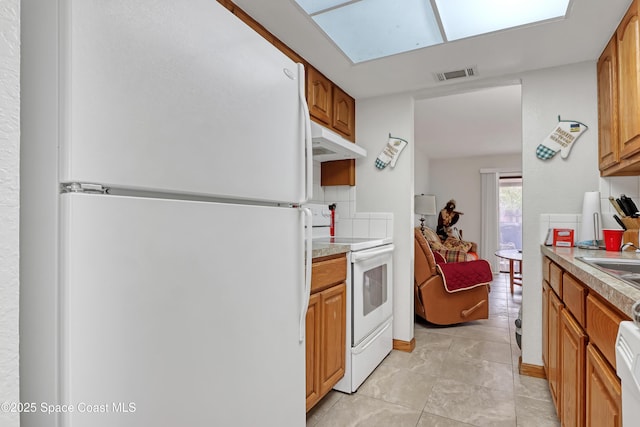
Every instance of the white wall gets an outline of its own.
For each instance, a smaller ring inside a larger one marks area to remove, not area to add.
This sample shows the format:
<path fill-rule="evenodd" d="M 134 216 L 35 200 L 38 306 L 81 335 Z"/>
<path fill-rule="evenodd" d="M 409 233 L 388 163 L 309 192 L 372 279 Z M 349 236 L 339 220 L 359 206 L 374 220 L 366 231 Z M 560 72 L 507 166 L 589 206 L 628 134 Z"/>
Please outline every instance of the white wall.
<path fill-rule="evenodd" d="M 539 229 L 538 224 L 541 213 L 581 213 L 584 192 L 599 190 L 600 184 L 597 156 L 598 133 L 597 128 L 597 99 L 596 66 L 595 61 L 576 64 L 522 74 L 523 130 L 523 264 L 525 273 L 523 279 L 523 314 L 522 359 L 523 363 L 542 366 L 542 351 L 541 262 Z M 558 155 L 547 161 L 538 160 L 534 150 L 552 130 L 557 123 L 558 114 L 564 119 L 580 121 L 590 127 L 575 143 L 568 158 L 563 159 Z"/>
<path fill-rule="evenodd" d="M 20 117 L 20 0 L 3 0 L 0 4 L 0 68 L 3 72 L 0 81 L 0 270 L 0 402 L 19 402 L 19 355 L 18 351 L 19 279 L 19 167 Z M 17 413 L 0 411 L 0 425 L 10 427 L 19 425 L 19 417 Z"/>
<path fill-rule="evenodd" d="M 414 310 L 413 303 L 413 237 L 412 230 L 414 223 L 413 209 L 414 183 L 414 126 L 413 117 L 414 105 L 413 98 L 406 94 L 357 101 L 356 110 L 356 126 L 357 142 L 367 150 L 368 157 L 356 161 L 357 204 L 359 212 L 391 212 L 394 216 L 393 236 L 395 248 L 393 261 L 394 265 L 394 314 L 393 335 L 395 340 L 410 341 L 413 337 Z M 401 154 L 395 168 L 388 166 L 382 170 L 376 169 L 374 165 L 375 159 L 387 143 L 389 133 L 409 141 L 408 145 Z"/>
<path fill-rule="evenodd" d="M 504 155 L 465 157 L 445 159 L 430 159 L 429 176 L 429 182 L 430 194 L 435 194 L 438 212 L 451 199 L 455 199 L 457 204 L 456 209 L 464 213 L 455 226 L 462 231 L 464 240 L 480 243 L 481 235 L 481 182 L 480 169 L 487 168 L 506 169 L 518 171 L 522 170 L 522 160 L 521 155 L 516 154 Z"/>

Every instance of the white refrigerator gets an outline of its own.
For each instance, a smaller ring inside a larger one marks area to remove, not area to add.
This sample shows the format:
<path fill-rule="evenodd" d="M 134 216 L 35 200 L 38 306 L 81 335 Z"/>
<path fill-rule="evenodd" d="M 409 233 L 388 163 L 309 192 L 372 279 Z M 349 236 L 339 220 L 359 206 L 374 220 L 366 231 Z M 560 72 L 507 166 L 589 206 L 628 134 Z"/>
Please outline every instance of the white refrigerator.
<path fill-rule="evenodd" d="M 304 320 L 308 298 L 310 253 L 305 253 L 305 214 L 299 206 L 310 197 L 312 176 L 308 112 L 304 97 L 304 71 L 214 0 L 24 0 L 21 4 L 22 59 L 21 72 L 21 216 L 20 361 L 21 425 L 25 427 L 232 426 L 302 426 L 305 422 L 305 371 Z"/>

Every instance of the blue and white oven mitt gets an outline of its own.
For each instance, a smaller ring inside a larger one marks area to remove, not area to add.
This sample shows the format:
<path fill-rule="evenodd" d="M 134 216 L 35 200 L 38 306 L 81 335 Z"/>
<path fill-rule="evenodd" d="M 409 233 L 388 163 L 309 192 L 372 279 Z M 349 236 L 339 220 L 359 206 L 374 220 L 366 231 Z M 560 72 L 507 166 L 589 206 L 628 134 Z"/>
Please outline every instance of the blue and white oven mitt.
<path fill-rule="evenodd" d="M 375 160 L 375 164 L 376 168 L 380 169 L 384 169 L 389 164 L 392 168 L 396 166 L 395 165 L 402 150 L 405 148 L 408 143 L 406 140 L 397 137 L 393 137 L 389 133 L 389 138 L 387 144 L 383 150 Z"/>
<path fill-rule="evenodd" d="M 558 116 L 559 122 L 555 129 L 550 133 L 536 149 L 536 155 L 539 159 L 546 160 L 551 159 L 559 150 L 563 159 L 567 158 L 571 149 L 573 144 L 588 127 L 582 123 L 574 121 L 562 120 Z"/>

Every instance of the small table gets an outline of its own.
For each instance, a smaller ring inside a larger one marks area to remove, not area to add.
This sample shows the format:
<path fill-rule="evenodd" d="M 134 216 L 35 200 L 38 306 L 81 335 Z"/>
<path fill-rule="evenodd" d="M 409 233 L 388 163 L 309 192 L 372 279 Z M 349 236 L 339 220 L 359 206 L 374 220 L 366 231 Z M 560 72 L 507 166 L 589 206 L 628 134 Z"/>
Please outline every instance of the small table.
<path fill-rule="evenodd" d="M 514 285 L 522 286 L 522 254 L 520 250 L 514 249 L 507 249 L 503 250 L 499 250 L 495 252 L 495 255 L 500 258 L 507 259 L 509 262 L 509 275 L 510 289 L 512 295 L 514 292 Z M 514 269 L 514 265 L 515 261 L 519 261 L 519 270 L 517 273 Z"/>

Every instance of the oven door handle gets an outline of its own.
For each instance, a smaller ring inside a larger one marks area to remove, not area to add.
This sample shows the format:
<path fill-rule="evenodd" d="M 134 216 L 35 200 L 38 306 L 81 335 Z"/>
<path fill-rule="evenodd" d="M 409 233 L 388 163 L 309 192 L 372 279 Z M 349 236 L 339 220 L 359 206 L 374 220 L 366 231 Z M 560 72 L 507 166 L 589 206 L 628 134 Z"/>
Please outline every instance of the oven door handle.
<path fill-rule="evenodd" d="M 366 250 L 354 252 L 351 253 L 351 259 L 353 263 L 366 260 L 374 257 L 393 252 L 394 250 L 394 244 L 389 244 L 391 245 L 386 245 L 379 248 L 375 248 L 370 250 Z"/>

